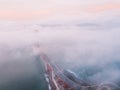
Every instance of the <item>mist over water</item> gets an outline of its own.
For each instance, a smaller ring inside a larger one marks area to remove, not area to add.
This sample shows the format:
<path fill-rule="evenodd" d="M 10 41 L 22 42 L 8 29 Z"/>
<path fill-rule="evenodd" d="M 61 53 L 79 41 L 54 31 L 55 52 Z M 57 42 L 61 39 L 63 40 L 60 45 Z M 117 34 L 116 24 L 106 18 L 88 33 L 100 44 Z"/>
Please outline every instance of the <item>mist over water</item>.
<path fill-rule="evenodd" d="M 4 46 L 0 48 L 0 90 L 48 90 L 47 88 L 47 84 L 44 77 L 44 70 L 42 66 L 42 64 L 39 60 L 39 62 L 36 61 L 38 61 L 36 57 L 32 55 L 30 51 L 27 47 L 23 47 L 23 46 L 15 48 L 7 46 Z"/>
<path fill-rule="evenodd" d="M 48 55 L 48 56 L 51 60 L 53 62 L 58 65 L 64 69 L 68 69 L 72 71 L 81 79 L 98 83 L 102 83 L 106 82 L 115 83 L 115 84 L 120 82 L 120 54 L 119 56 L 120 50 L 120 44 L 119 37 L 120 39 L 119 32 L 120 34 L 119 28 L 111 29 L 107 30 L 106 28 L 94 28 L 72 27 L 39 27 L 41 26 L 36 27 L 35 25 L 31 26 L 28 25 L 27 28 L 21 25 L 16 29 L 13 25 L 10 29 L 5 31 L 1 30 L 0 33 L 0 84 L 0 88 L 3 90 L 15 90 L 17 89 L 15 88 L 20 88 L 16 90 L 44 90 L 42 88 L 46 87 L 46 82 L 42 82 L 40 81 L 45 81 L 44 76 L 44 71 L 42 68 L 37 66 L 42 66 L 42 64 L 38 65 L 38 63 L 36 66 L 36 56 L 39 52 L 43 52 Z M 34 44 L 39 44 L 40 46 L 41 47 L 34 51 L 33 52 Z M 22 29 L 23 30 L 19 30 L 17 29 Z"/>

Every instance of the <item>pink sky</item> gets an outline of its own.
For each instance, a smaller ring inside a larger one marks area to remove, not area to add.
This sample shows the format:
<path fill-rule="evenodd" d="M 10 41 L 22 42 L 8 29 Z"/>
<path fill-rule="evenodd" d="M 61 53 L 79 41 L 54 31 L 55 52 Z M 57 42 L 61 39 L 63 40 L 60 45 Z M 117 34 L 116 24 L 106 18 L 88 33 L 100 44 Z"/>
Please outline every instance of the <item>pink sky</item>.
<path fill-rule="evenodd" d="M 109 3 L 108 0 L 102 0 L 104 1 L 99 0 L 93 1 L 95 0 L 91 0 L 91 2 L 80 0 L 79 1 L 75 0 L 66 1 L 62 0 L 61 1 L 55 0 L 44 0 L 46 1 L 38 0 L 33 0 L 27 1 L 21 0 L 13 0 L 9 1 L 5 0 L 0 0 L 0 20 L 28 20 L 41 19 L 53 17 L 57 15 L 70 16 L 70 15 L 74 16 L 79 15 L 79 17 L 84 16 L 84 14 L 86 14 L 85 16 L 87 16 L 88 13 L 93 14 L 107 11 L 112 10 L 120 10 L 120 5 L 119 0 L 109 0 Z"/>

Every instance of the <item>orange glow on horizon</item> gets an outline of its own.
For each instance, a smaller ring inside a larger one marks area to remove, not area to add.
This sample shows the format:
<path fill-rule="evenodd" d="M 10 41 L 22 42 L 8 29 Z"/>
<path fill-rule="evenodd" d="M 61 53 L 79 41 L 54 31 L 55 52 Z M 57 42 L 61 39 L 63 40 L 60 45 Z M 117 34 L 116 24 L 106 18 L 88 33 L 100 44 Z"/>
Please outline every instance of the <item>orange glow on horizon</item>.
<path fill-rule="evenodd" d="M 108 5 L 95 6 L 90 7 L 88 10 L 90 12 L 94 13 L 104 11 L 117 9 L 120 9 L 120 4 L 106 4 Z"/>
<path fill-rule="evenodd" d="M 102 11 L 112 10 L 116 9 L 120 9 L 120 4 L 105 4 L 107 5 L 92 6 L 84 7 L 82 8 L 78 6 L 72 7 L 68 7 L 64 8 L 66 7 L 54 8 L 48 8 L 41 10 L 32 11 L 31 9 L 31 11 L 29 10 L 30 11 L 25 10 L 21 11 L 17 10 L 19 11 L 15 10 L 0 10 L 0 20 L 29 20 L 34 19 L 32 20 L 36 19 L 39 19 L 50 18 L 50 17 L 55 15 L 58 14 L 71 15 L 80 14 L 84 12 L 91 13 L 91 14 L 98 13 Z"/>
<path fill-rule="evenodd" d="M 7 20 L 5 19 L 10 20 L 24 20 L 35 19 L 39 19 L 46 18 L 50 15 L 52 15 L 52 12 L 48 10 L 32 11 L 22 11 L 8 10 L 3 10 L 5 11 L 1 10 L 0 13 L 0 20 Z"/>

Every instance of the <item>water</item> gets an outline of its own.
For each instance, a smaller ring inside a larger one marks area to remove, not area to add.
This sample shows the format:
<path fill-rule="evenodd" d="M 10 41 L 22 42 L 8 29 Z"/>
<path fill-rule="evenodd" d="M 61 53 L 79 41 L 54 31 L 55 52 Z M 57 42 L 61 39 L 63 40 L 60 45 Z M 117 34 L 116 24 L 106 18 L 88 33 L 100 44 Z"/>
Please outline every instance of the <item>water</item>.
<path fill-rule="evenodd" d="M 45 78 L 44 73 L 45 73 L 43 64 L 38 57 L 30 55 L 29 52 L 27 55 L 27 52 L 25 50 L 16 52 L 16 50 L 14 53 L 14 50 L 9 52 L 8 54 L 9 50 L 5 51 L 4 49 L 4 55 L 5 53 L 9 56 L 7 57 L 3 57 L 2 55 L 1 59 L 3 59 L 1 63 L 0 64 L 0 90 L 48 90 L 48 86 L 46 81 Z M 23 49 L 18 49 L 21 50 Z M 18 55 L 16 54 L 19 53 Z"/>

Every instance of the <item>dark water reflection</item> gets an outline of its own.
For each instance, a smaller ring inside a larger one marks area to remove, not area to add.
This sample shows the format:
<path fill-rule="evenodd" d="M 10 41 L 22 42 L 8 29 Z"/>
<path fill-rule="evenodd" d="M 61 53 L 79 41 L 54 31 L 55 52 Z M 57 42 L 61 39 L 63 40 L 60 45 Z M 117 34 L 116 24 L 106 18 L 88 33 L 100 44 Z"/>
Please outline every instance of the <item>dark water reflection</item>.
<path fill-rule="evenodd" d="M 44 69 L 42 68 L 42 64 L 36 57 L 31 55 L 27 52 L 23 50 L 22 52 L 19 48 L 18 50 L 14 51 L 16 50 L 11 51 L 3 50 L 1 51 L 5 51 L 1 53 L 0 60 L 1 58 L 0 69 L 0 90 L 48 90 L 46 80 L 45 82 L 44 73 Z M 4 52 L 4 55 L 1 55 L 3 54 Z"/>

